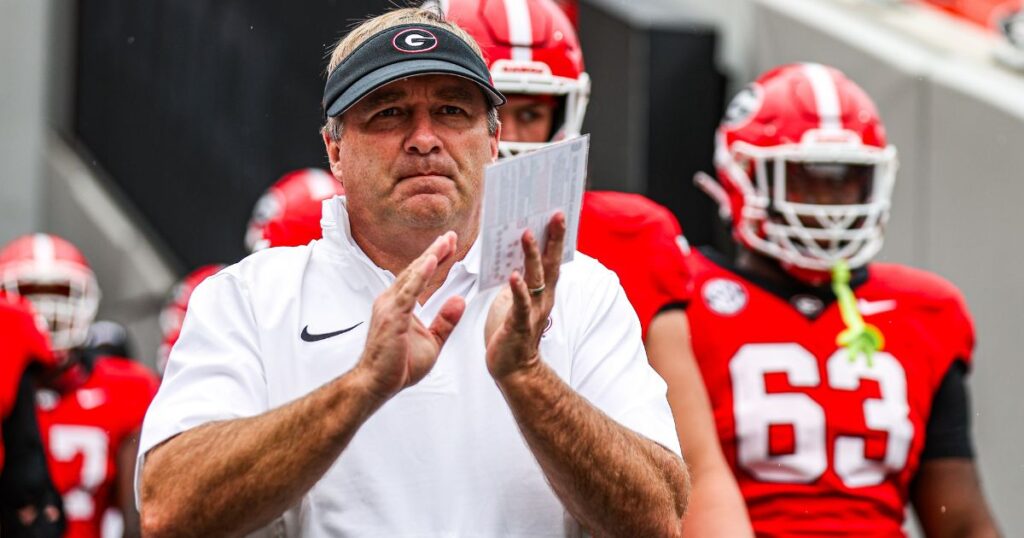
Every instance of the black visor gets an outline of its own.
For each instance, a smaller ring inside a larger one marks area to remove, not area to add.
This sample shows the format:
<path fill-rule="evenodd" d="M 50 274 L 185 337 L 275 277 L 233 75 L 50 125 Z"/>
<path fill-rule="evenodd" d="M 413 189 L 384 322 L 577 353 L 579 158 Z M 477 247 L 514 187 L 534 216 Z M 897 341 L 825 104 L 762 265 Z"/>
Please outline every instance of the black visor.
<path fill-rule="evenodd" d="M 373 91 L 391 82 L 416 75 L 435 74 L 446 74 L 462 77 L 479 85 L 493 107 L 505 104 L 505 98 L 491 83 L 489 69 L 477 53 L 464 41 L 452 32 L 437 26 L 418 24 L 405 24 L 384 30 L 372 36 L 359 46 L 332 71 L 326 84 L 322 104 L 327 117 L 339 116 L 361 99 Z"/>

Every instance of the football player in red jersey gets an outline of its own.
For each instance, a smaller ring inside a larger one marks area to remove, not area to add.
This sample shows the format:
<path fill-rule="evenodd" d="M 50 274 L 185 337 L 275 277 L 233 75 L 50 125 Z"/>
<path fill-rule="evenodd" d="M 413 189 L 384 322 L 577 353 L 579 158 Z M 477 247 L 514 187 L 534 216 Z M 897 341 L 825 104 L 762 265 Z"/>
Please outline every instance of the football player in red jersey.
<path fill-rule="evenodd" d="M 189 299 L 197 286 L 207 278 L 215 274 L 226 266 L 220 264 L 208 264 L 200 267 L 187 275 L 172 287 L 160 312 L 159 321 L 162 333 L 162 341 L 158 350 L 156 366 L 159 374 L 163 376 L 172 347 L 179 338 L 187 309 Z"/>
<path fill-rule="evenodd" d="M 62 517 L 60 498 L 50 478 L 35 412 L 36 380 L 39 376 L 38 369 L 54 367 L 54 360 L 46 336 L 37 325 L 37 317 L 28 302 L 19 297 L 4 295 L 0 302 L 0 418 L 2 422 L 2 436 L 0 446 L 0 536 L 61 536 L 64 528 Z"/>
<path fill-rule="evenodd" d="M 156 390 L 156 377 L 137 362 L 125 358 L 93 355 L 81 349 L 98 307 L 100 294 L 94 274 L 80 251 L 66 240 L 47 234 L 33 234 L 16 239 L 0 251 L 0 283 L 7 294 L 25 297 L 47 322 L 53 350 L 58 362 L 58 370 L 43 382 L 47 387 L 38 392 L 37 415 L 52 478 L 63 498 L 68 537 L 99 537 L 103 518 L 108 508 L 120 508 L 126 534 L 138 534 L 138 516 L 135 510 L 131 487 L 139 429 L 146 409 Z"/>
<path fill-rule="evenodd" d="M 903 536 L 904 510 L 909 500 L 928 536 L 995 536 L 997 531 L 982 494 L 973 460 L 964 377 L 971 364 L 974 336 L 971 318 L 959 290 L 940 277 L 904 266 L 870 262 L 881 248 L 897 163 L 875 106 L 865 92 L 836 69 L 817 64 L 792 64 L 768 71 L 734 98 L 717 132 L 716 163 L 718 182 L 706 177 L 700 181 L 730 218 L 738 252 L 731 259 L 706 250 L 689 256 L 694 297 L 687 308 L 694 350 L 711 397 L 721 443 L 742 490 L 758 536 Z"/>
<path fill-rule="evenodd" d="M 589 191 L 584 195 L 577 248 L 615 272 L 638 316 L 651 365 L 669 382 L 668 395 L 682 446 L 695 481 L 684 530 L 688 535 L 740 537 L 751 534 L 742 499 L 717 442 L 707 396 L 694 362 L 685 339 L 686 319 L 682 306 L 690 299 L 683 251 L 685 245 L 678 222 L 667 209 L 637 194 Z M 575 29 L 558 5 L 550 0 L 443 0 L 438 3 L 447 17 L 469 32 L 483 49 L 495 86 L 507 96 L 508 104 L 498 109 L 502 126 L 499 150 L 505 157 L 541 147 L 555 141 L 579 136 L 590 92 L 590 79 L 584 70 L 582 53 Z"/>
<path fill-rule="evenodd" d="M 344 195 L 344 190 L 339 182 L 330 174 L 320 169 L 309 168 L 292 171 L 282 176 L 262 195 L 255 205 L 246 232 L 245 243 L 250 253 L 270 247 L 307 245 L 312 240 L 321 238 L 322 231 L 320 225 L 322 201 L 337 195 Z"/>

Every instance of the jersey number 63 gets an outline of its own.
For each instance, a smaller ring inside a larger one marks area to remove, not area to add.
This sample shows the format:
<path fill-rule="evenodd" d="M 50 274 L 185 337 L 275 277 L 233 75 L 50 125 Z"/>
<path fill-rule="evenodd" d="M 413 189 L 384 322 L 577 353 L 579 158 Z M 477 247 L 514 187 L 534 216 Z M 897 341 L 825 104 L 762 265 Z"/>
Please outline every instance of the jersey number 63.
<path fill-rule="evenodd" d="M 831 446 L 827 446 L 825 408 L 808 394 L 795 392 L 769 393 L 766 389 L 765 373 L 783 373 L 792 387 L 819 387 L 822 381 L 817 358 L 799 344 L 749 344 L 742 347 L 729 364 L 733 387 L 738 463 L 760 481 L 787 483 L 812 483 L 826 472 L 829 462 L 828 451 L 832 449 L 834 472 L 848 488 L 868 487 L 882 483 L 888 473 L 902 470 L 906 462 L 915 427 L 910 420 L 905 371 L 897 359 L 885 352 L 875 353 L 871 368 L 862 360 L 850 361 L 846 349 L 838 349 L 826 362 L 828 387 L 837 390 L 857 391 L 863 378 L 877 381 L 881 398 L 867 398 L 863 404 L 864 421 L 868 429 L 887 432 L 884 460 L 868 459 L 865 454 L 865 438 L 858 436 L 838 435 Z M 790 454 L 771 455 L 769 433 L 772 425 L 792 425 L 794 449 Z"/>

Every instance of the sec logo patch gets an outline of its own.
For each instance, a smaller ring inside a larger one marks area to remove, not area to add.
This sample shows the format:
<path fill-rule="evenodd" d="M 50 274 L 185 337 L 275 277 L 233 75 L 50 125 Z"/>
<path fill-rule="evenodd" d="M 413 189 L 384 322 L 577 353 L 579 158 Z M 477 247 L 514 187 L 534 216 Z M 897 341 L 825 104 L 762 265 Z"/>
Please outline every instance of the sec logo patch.
<path fill-rule="evenodd" d="M 438 40 L 434 34 L 427 30 L 418 28 L 410 28 L 402 31 L 395 35 L 392 42 L 395 49 L 405 53 L 420 53 L 432 50 L 438 46 Z"/>
<path fill-rule="evenodd" d="M 739 283 L 728 279 L 716 278 L 708 281 L 704 284 L 701 291 L 703 300 L 710 310 L 720 315 L 731 316 L 736 314 L 743 310 L 747 304 L 748 298 L 746 291 Z"/>

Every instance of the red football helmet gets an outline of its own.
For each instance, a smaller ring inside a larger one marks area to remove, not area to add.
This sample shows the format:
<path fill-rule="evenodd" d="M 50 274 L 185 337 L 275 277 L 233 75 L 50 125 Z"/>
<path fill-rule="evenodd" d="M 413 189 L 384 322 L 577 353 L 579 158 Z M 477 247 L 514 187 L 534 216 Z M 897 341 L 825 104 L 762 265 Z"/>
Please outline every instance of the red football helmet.
<path fill-rule="evenodd" d="M 276 246 L 295 246 L 304 245 L 322 236 L 320 224 L 322 209 L 322 201 L 337 195 L 345 195 L 342 186 L 332 175 L 320 169 L 308 168 L 290 172 L 284 175 L 267 190 L 256 203 L 246 231 L 245 243 L 250 252 Z"/>
<path fill-rule="evenodd" d="M 574 28 L 578 28 L 579 12 L 579 4 L 578 0 L 555 0 L 555 2 L 558 6 L 566 15 L 572 24 Z"/>
<path fill-rule="evenodd" d="M 551 95 L 560 101 L 551 142 L 579 136 L 590 92 L 590 78 L 584 71 L 582 51 L 573 24 L 554 0 L 440 0 L 440 6 L 447 19 L 464 29 L 479 43 L 489 67 L 495 87 L 505 94 L 532 94 Z M 501 140 L 499 147 L 503 157 L 543 147 L 546 143 L 511 142 Z"/>
<path fill-rule="evenodd" d="M 162 333 L 162 340 L 159 347 L 156 365 L 158 373 L 162 374 L 166 366 L 170 351 L 180 335 L 190 297 L 197 286 L 207 278 L 215 274 L 226 266 L 220 264 L 210 264 L 201 267 L 188 274 L 171 288 L 159 315 L 159 322 Z"/>
<path fill-rule="evenodd" d="M 839 259 L 855 268 L 866 264 L 881 248 L 897 166 L 896 149 L 887 143 L 885 132 L 874 103 L 861 88 L 832 67 L 809 63 L 787 65 L 770 70 L 740 92 L 730 104 L 716 134 L 715 163 L 723 191 L 718 197 L 723 213 L 731 215 L 735 238 L 748 248 L 780 260 L 788 271 L 806 280 L 822 280 Z"/>
<path fill-rule="evenodd" d="M 38 314 L 44 319 L 49 330 L 52 346 L 57 355 L 82 345 L 87 338 L 89 326 L 93 321 L 97 312 L 101 294 L 94 274 L 82 253 L 71 243 L 57 236 L 48 234 L 33 234 L 20 237 L 11 242 L 0 251 L 0 283 L 5 295 L 19 295 L 29 300 Z"/>

